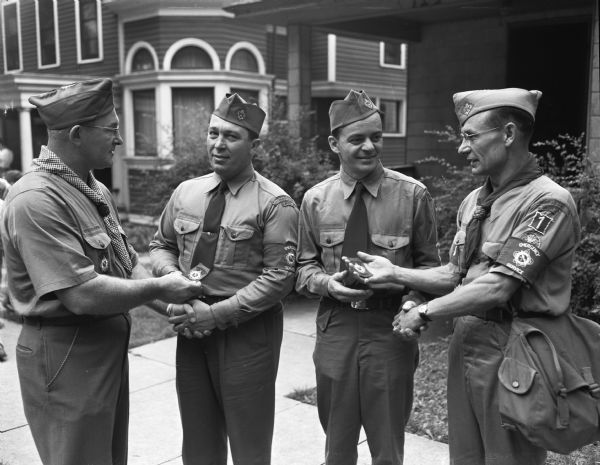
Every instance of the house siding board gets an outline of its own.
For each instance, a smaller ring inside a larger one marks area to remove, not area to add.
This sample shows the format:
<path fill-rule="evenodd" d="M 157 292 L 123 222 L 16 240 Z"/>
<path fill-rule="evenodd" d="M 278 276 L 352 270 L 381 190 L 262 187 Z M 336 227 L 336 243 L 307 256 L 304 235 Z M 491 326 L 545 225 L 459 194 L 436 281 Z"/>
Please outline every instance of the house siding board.
<path fill-rule="evenodd" d="M 506 74 L 506 26 L 494 19 L 476 20 L 431 24 L 422 26 L 422 41 L 410 45 L 407 68 L 410 72 L 407 88 L 407 158 L 408 163 L 431 156 L 446 158 L 451 164 L 464 165 L 464 156 L 458 156 L 455 145 L 438 143 L 436 136 L 424 132 L 434 130 L 443 130 L 446 125 L 457 126 L 451 98 L 454 92 L 466 89 L 503 87 Z"/>
<path fill-rule="evenodd" d="M 266 59 L 267 73 L 274 74 L 277 79 L 282 79 L 287 80 L 287 70 L 288 48 L 287 35 L 275 33 L 267 33 L 266 37 L 267 49 L 268 51 Z"/>
<path fill-rule="evenodd" d="M 381 67 L 379 63 L 379 42 L 362 40 L 340 36 L 337 36 L 337 81 L 360 82 L 364 82 L 374 85 L 391 86 L 399 88 L 403 88 L 406 84 L 406 74 L 405 70 Z"/>
<path fill-rule="evenodd" d="M 406 147 L 405 138 L 401 137 L 389 137 L 384 137 L 384 148 L 381 156 L 381 160 L 384 166 L 389 167 L 397 167 L 406 164 Z"/>
<path fill-rule="evenodd" d="M 180 40 L 190 38 L 201 39 L 214 48 L 219 57 L 222 67 L 224 67 L 227 53 L 234 44 L 241 41 L 248 41 L 257 47 L 266 61 L 266 34 L 263 25 L 248 23 L 219 18 L 195 17 L 165 17 L 161 18 L 154 18 L 125 23 L 125 39 L 126 53 L 137 42 L 143 40 L 148 42 L 154 47 L 159 59 L 161 69 L 166 51 L 175 43 Z M 227 34 L 222 33 L 227 30 Z"/>
<path fill-rule="evenodd" d="M 311 72 L 312 80 L 319 81 L 326 81 L 328 77 L 328 41 L 327 34 L 322 32 L 313 31 L 311 38 Z"/>

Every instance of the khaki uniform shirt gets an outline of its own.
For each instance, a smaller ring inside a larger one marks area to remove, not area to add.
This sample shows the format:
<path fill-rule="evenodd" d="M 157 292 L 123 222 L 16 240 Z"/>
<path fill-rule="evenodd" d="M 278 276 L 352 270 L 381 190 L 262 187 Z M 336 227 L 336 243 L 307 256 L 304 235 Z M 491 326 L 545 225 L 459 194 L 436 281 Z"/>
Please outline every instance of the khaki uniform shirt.
<path fill-rule="evenodd" d="M 548 313 L 554 315 L 565 313 L 569 308 L 571 288 L 571 272 L 575 249 L 580 239 L 580 224 L 575 204 L 569 192 L 545 176 L 541 176 L 527 185 L 515 188 L 498 198 L 491 207 L 490 215 L 482 224 L 482 239 L 478 258 L 471 264 L 462 283 L 466 284 L 489 272 L 501 273 L 521 280 L 523 284 L 511 299 L 510 306 L 519 311 Z M 457 231 L 450 252 L 449 269 L 458 274 L 465 257 L 464 252 L 466 228 L 473 215 L 480 189 L 475 189 L 462 203 L 457 214 Z"/>
<path fill-rule="evenodd" d="M 105 224 L 96 207 L 85 195 L 58 176 L 43 172 L 33 171 L 25 174 L 10 190 L 4 205 L 0 227 L 7 268 L 8 287 L 13 305 L 17 313 L 27 316 L 59 317 L 73 314 L 54 296 L 54 291 L 69 288 L 87 281 L 101 274 L 124 278 L 128 275 L 113 250 Z M 118 220 L 117 208 L 108 189 L 99 183 L 114 218 Z M 133 265 L 137 264 L 137 253 L 128 246 Z M 119 224 L 121 235 L 126 235 Z"/>
<path fill-rule="evenodd" d="M 228 184 L 225 209 L 222 217 L 214 264 L 210 273 L 202 281 L 205 295 L 230 297 L 212 306 L 219 328 L 235 325 L 255 315 L 272 307 L 288 294 L 293 287 L 297 241 L 298 210 L 293 200 L 277 185 L 254 171 L 251 178 Z M 185 274 L 189 273 L 194 250 L 203 231 L 204 213 L 212 196 L 221 181 L 218 175 L 213 173 L 183 182 L 173 193 L 161 216 L 158 230 L 150 246 L 154 273 L 160 276 L 174 270 L 180 270 Z"/>
<path fill-rule="evenodd" d="M 427 268 L 439 265 L 434 205 L 431 197 L 423 184 L 405 175 L 386 169 L 380 166 L 366 178 L 361 180 L 366 189 L 362 192 L 368 215 L 370 243 L 367 253 L 386 257 L 395 265 L 413 268 Z M 346 224 L 354 203 L 352 195 L 357 181 L 342 171 L 316 185 L 306 193 L 301 206 L 299 232 L 298 266 L 296 287 L 299 292 L 327 297 L 327 284 L 330 276 L 339 270 Z"/>

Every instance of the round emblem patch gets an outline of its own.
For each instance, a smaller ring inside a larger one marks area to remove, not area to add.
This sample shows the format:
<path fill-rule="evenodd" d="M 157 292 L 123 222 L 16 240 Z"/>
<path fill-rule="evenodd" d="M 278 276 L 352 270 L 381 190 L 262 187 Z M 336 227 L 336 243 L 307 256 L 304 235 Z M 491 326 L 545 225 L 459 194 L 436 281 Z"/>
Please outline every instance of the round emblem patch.
<path fill-rule="evenodd" d="M 527 250 L 519 250 L 514 252 L 513 253 L 513 260 L 516 265 L 521 268 L 532 264 L 533 263 L 533 259 L 532 259 L 529 251 Z"/>
<path fill-rule="evenodd" d="M 200 281 L 202 278 L 202 272 L 198 270 L 191 270 L 189 274 L 189 279 L 197 281 Z"/>
<path fill-rule="evenodd" d="M 527 233 L 523 238 L 526 242 L 535 246 L 539 248 L 541 245 L 541 241 L 539 236 L 535 234 L 531 233 Z"/>
<path fill-rule="evenodd" d="M 240 109 L 242 110 L 238 110 L 237 115 L 238 120 L 245 120 L 246 118 L 246 113 L 244 109 Z"/>
<path fill-rule="evenodd" d="M 106 273 L 107 272 L 109 268 L 109 264 L 108 260 L 106 256 L 103 256 L 100 262 L 100 269 L 102 273 Z"/>

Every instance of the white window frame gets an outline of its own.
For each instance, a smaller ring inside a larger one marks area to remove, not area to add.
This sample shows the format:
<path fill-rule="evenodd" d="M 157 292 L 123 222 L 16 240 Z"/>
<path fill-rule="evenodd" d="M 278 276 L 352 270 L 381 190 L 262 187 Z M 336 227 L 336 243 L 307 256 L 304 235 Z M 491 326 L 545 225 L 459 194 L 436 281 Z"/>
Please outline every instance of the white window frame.
<path fill-rule="evenodd" d="M 80 19 L 80 0 L 74 0 L 75 4 L 75 15 L 76 35 L 77 57 L 77 63 L 80 64 L 94 63 L 103 61 L 103 26 L 102 15 L 101 0 L 96 0 L 96 6 L 98 38 L 98 58 L 83 59 L 82 56 L 81 40 Z"/>
<path fill-rule="evenodd" d="M 401 61 L 400 65 L 388 63 L 385 62 L 385 42 L 381 41 L 380 44 L 380 67 L 386 68 L 399 69 L 406 69 L 407 44 L 405 43 L 399 44 L 400 49 L 401 53 Z"/>
<path fill-rule="evenodd" d="M 212 71 L 217 71 L 221 69 L 221 65 L 219 57 L 214 48 L 207 42 L 203 40 L 195 38 L 186 38 L 178 41 L 171 45 L 168 50 L 167 50 L 163 59 L 163 70 L 171 70 L 172 60 L 178 51 L 183 48 L 189 46 L 195 46 L 205 51 L 210 57 L 212 61 L 213 67 Z"/>
<path fill-rule="evenodd" d="M 266 74 L 266 67 L 265 62 L 259 49 L 253 44 L 249 42 L 245 41 L 240 41 L 235 44 L 231 47 L 227 53 L 225 60 L 225 70 L 231 71 L 231 61 L 235 53 L 240 50 L 245 50 L 253 55 L 257 62 L 258 70 L 258 74 Z M 235 72 L 239 72 L 239 70 L 232 70 Z"/>
<path fill-rule="evenodd" d="M 39 0 L 35 0 L 36 21 L 37 43 L 37 51 L 38 69 L 43 69 L 52 68 L 60 66 L 60 51 L 59 42 L 58 21 L 57 0 L 52 0 L 53 8 L 54 31 L 55 41 L 55 51 L 56 61 L 52 64 L 42 64 L 42 57 L 41 34 L 40 21 Z"/>
<path fill-rule="evenodd" d="M 381 100 L 387 100 L 400 102 L 399 103 L 398 117 L 401 118 L 399 128 L 399 132 L 383 132 L 384 137 L 406 137 L 406 98 L 390 97 L 381 97 L 377 96 L 375 100 L 376 105 L 380 108 Z"/>
<path fill-rule="evenodd" d="M 134 58 L 136 53 L 141 49 L 145 49 L 152 55 L 154 67 L 152 71 L 158 71 L 159 67 L 159 61 L 158 56 L 153 46 L 149 43 L 145 41 L 139 41 L 134 44 L 129 50 L 126 57 L 125 62 L 125 71 L 127 75 L 133 73 L 132 67 Z"/>
<path fill-rule="evenodd" d="M 2 3 L 2 31 L 3 49 L 4 71 L 7 74 L 17 73 L 23 70 L 22 38 L 21 29 L 20 6 L 20 0 L 7 0 Z M 19 65 L 18 69 L 14 69 L 10 70 L 7 69 L 6 50 L 6 43 L 5 24 L 4 11 L 5 7 L 12 4 L 16 4 L 18 45 Z"/>

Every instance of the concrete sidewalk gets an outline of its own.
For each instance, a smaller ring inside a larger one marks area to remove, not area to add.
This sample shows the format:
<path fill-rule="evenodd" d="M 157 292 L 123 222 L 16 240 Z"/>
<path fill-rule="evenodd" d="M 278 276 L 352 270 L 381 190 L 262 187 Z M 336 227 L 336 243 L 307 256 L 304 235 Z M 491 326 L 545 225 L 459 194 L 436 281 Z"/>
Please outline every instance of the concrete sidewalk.
<path fill-rule="evenodd" d="M 130 394 L 129 465 L 181 465 L 181 429 L 175 387 L 175 337 L 130 350 Z M 325 438 L 318 420 L 317 408 L 284 397 L 295 389 L 312 387 L 316 384 L 312 359 L 315 331 L 314 318 L 315 306 L 302 301 L 288 303 L 285 313 L 284 334 L 277 386 L 276 412 L 272 465 L 323 465 Z M 0 336 L 10 358 L 0 365 L 0 465 L 41 465 L 23 413 L 15 361 L 15 345 L 21 325 L 5 320 L 5 328 L 0 329 Z M 447 445 L 407 433 L 404 465 L 445 465 L 449 463 Z M 371 461 L 364 433 L 359 442 L 359 465 L 369 465 Z"/>

